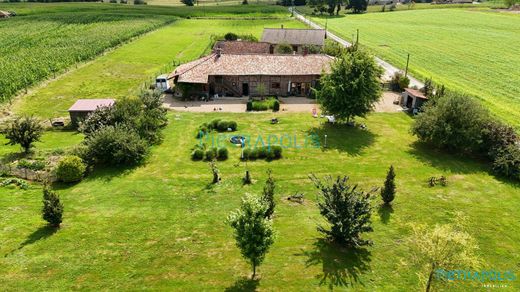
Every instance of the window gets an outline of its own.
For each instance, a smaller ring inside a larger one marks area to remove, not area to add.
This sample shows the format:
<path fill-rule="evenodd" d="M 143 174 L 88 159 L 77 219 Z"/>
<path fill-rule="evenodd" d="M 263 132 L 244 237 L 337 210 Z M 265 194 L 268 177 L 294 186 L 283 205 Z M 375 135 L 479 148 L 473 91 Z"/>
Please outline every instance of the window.
<path fill-rule="evenodd" d="M 280 87 L 280 83 L 278 82 L 272 82 L 271 84 L 271 88 L 275 89 L 279 89 Z"/>

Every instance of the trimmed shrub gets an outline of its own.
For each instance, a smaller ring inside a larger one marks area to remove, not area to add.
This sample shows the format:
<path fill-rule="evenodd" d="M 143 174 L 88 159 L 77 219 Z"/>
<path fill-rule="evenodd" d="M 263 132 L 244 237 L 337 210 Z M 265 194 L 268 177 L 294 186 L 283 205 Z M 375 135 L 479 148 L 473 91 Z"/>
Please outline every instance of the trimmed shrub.
<path fill-rule="evenodd" d="M 279 111 L 280 107 L 280 102 L 277 100 L 275 100 L 273 104 L 273 111 L 275 112 Z"/>
<path fill-rule="evenodd" d="M 59 180 L 65 182 L 77 182 L 81 180 L 86 170 L 86 167 L 81 158 L 73 155 L 69 155 L 62 158 L 58 163 L 56 167 L 56 175 Z"/>
<path fill-rule="evenodd" d="M 208 125 L 208 129 L 211 130 L 217 130 L 218 128 L 218 123 L 222 120 L 220 119 L 215 119 L 211 121 Z"/>
<path fill-rule="evenodd" d="M 253 103 L 252 101 L 248 101 L 246 107 L 246 111 L 252 111 L 253 109 Z"/>
<path fill-rule="evenodd" d="M 210 161 L 217 158 L 217 149 L 216 147 L 212 147 L 212 148 L 206 150 L 205 153 L 205 160 Z"/>
<path fill-rule="evenodd" d="M 203 159 L 204 157 L 204 151 L 201 149 L 197 149 L 193 150 L 193 151 L 191 155 L 192 160 L 198 161 Z"/>
<path fill-rule="evenodd" d="M 222 147 L 220 148 L 219 148 L 217 152 L 217 156 L 218 160 L 224 160 L 228 159 L 228 149 L 226 147 Z"/>
<path fill-rule="evenodd" d="M 122 126 L 107 126 L 97 131 L 86 137 L 84 143 L 88 148 L 85 155 L 87 155 L 87 161 L 94 161 L 105 164 L 112 165 L 134 165 L 143 161 L 146 155 L 148 150 L 146 141 L 139 136 L 135 131 Z"/>
<path fill-rule="evenodd" d="M 272 158 L 277 159 L 283 158 L 282 157 L 282 149 L 283 149 L 282 147 L 278 145 L 273 145 L 275 146 L 271 146 L 271 152 L 273 153 L 274 157 Z"/>
<path fill-rule="evenodd" d="M 252 149 L 248 147 L 243 150 L 243 155 L 242 160 L 250 160 L 254 159 L 252 157 Z"/>
<path fill-rule="evenodd" d="M 233 121 L 229 121 L 228 123 L 228 127 L 232 129 L 232 131 L 236 131 L 238 126 L 237 127 L 237 122 Z"/>
<path fill-rule="evenodd" d="M 227 130 L 229 127 L 229 122 L 227 121 L 219 121 L 217 125 L 217 129 L 219 132 L 223 132 L 227 131 Z"/>

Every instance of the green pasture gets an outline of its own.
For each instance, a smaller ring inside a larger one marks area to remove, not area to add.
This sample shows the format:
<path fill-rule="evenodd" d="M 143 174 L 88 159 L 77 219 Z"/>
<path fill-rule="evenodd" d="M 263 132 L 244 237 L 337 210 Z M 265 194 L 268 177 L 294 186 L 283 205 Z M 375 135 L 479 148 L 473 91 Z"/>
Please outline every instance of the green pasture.
<path fill-rule="evenodd" d="M 327 23 L 328 29 L 349 40 L 360 29 L 360 44 L 369 48 L 380 57 L 401 68 L 405 68 L 407 55 L 411 54 L 410 65 L 410 72 L 415 76 L 422 79 L 430 77 L 437 83 L 445 84 L 449 89 L 460 91 L 478 97 L 492 112 L 520 128 L 520 60 L 519 56 L 520 40 L 520 15 L 507 13 L 465 9 L 433 9 L 383 13 L 372 13 L 361 15 L 350 15 L 330 18 L 316 17 L 312 18 L 323 25 Z"/>
<path fill-rule="evenodd" d="M 27 191 L 4 188 L 0 197 L 0 281 L 4 290 L 114 290 L 131 290 L 137 287 L 155 290 L 221 290 L 240 291 L 254 286 L 262 290 L 304 291 L 353 288 L 358 291 L 390 290 L 394 291 L 417 290 L 421 287 L 404 240 L 410 233 L 410 223 L 452 223 L 457 213 L 463 213 L 468 219 L 466 230 L 477 239 L 484 269 L 517 271 L 520 228 L 518 186 L 490 175 L 488 165 L 453 155 L 435 152 L 417 142 L 408 132 L 412 120 L 407 114 L 371 114 L 364 122 L 369 130 L 328 125 L 308 114 L 270 113 L 218 114 L 170 113 L 170 125 L 164 130 L 165 141 L 154 148 L 144 165 L 133 168 L 97 169 L 82 182 L 74 185 L 54 185 L 65 206 L 64 222 L 58 231 L 47 228 L 40 216 L 41 187 L 34 185 Z M 316 191 L 307 176 L 312 172 L 320 177 L 327 175 L 349 175 L 352 182 L 366 190 L 382 185 L 387 169 L 392 163 L 397 172 L 397 196 L 392 208 L 382 208 L 376 193 L 373 203 L 373 232 L 363 237 L 374 241 L 374 246 L 353 250 L 328 244 L 316 230 L 316 225 L 323 222 L 315 205 Z M 235 246 L 231 229 L 225 223 L 226 216 L 239 205 L 240 199 L 245 193 L 260 194 L 268 169 L 272 169 L 277 185 L 274 224 L 279 236 L 260 269 L 260 281 L 249 281 L 250 269 Z M 241 182 L 247 165 L 239 162 L 240 151 L 226 141 L 221 142 L 230 149 L 230 159 L 218 163 L 223 182 L 212 186 L 208 163 L 190 161 L 191 148 L 198 142 L 195 138 L 197 126 L 214 118 L 238 121 L 238 133 L 251 136 L 252 140 L 286 136 L 283 158 L 272 162 L 256 161 L 247 163 L 255 183 L 244 187 Z M 321 148 L 303 147 L 305 137 L 312 132 L 321 138 Z M 442 175 L 448 177 L 448 186 L 428 187 L 428 177 Z M 458 291 L 479 288 L 479 283 L 464 282 L 456 286 L 445 286 Z M 285 198 L 298 192 L 305 195 L 305 204 L 291 203 Z M 70 133 L 64 133 L 56 147 L 70 146 L 79 142 L 68 138 Z M 272 117 L 280 119 L 280 124 L 270 125 Z M 518 281 L 508 287 L 519 289 Z M 323 138 L 328 135 L 326 149 Z M 5 155 L 18 149 L 10 149 Z"/>

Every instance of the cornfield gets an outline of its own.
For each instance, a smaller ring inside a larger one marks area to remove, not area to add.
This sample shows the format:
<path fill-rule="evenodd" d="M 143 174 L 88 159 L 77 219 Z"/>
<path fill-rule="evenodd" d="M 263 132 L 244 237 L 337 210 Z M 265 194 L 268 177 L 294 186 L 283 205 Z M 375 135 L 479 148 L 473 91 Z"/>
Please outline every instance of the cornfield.
<path fill-rule="evenodd" d="M 172 16 L 156 16 L 152 15 L 104 13 L 100 14 L 90 13 L 50 13 L 16 17 L 6 20 L 0 21 L 0 102 L 8 101 L 19 92 L 41 81 L 60 73 L 75 64 L 92 59 L 107 49 L 118 45 L 136 36 L 152 30 L 174 20 Z"/>

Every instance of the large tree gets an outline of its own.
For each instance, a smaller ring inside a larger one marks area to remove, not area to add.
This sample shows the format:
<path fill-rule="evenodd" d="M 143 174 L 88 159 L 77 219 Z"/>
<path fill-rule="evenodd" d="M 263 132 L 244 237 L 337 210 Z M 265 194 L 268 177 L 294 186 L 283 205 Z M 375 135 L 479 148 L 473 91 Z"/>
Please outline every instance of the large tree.
<path fill-rule="evenodd" d="M 348 183 L 349 177 L 337 177 L 334 181 L 330 176 L 323 182 L 313 175 L 309 176 L 319 191 L 317 202 L 320 213 L 330 224 L 330 229 L 318 225 L 318 231 L 325 234 L 328 238 L 340 244 L 353 247 L 369 244 L 372 242 L 361 239 L 361 234 L 367 232 L 373 231 L 371 224 L 371 212 L 372 208 L 370 203 L 371 199 L 370 197 L 372 192 L 364 192 L 358 189 L 357 185 L 352 185 Z"/>
<path fill-rule="evenodd" d="M 234 230 L 234 234 L 237 246 L 240 250 L 243 257 L 251 264 L 253 272 L 252 279 L 256 277 L 256 269 L 263 261 L 270 247 L 274 242 L 275 235 L 271 220 L 265 217 L 267 206 L 261 199 L 253 196 L 246 196 L 242 201 L 241 207 L 228 217 L 228 222 Z"/>
<path fill-rule="evenodd" d="M 368 0 L 349 0 L 348 4 L 346 8 L 348 9 L 352 9 L 353 13 L 357 13 L 355 14 L 361 13 L 367 10 L 368 4 Z"/>
<path fill-rule="evenodd" d="M 380 82 L 380 77 L 383 71 L 375 62 L 372 56 L 361 50 L 358 50 L 341 54 L 332 64 L 330 73 L 321 75 L 319 88 L 315 90 L 318 101 L 325 112 L 331 115 L 334 115 L 337 120 L 346 120 L 348 123 L 352 117 L 359 116 L 364 116 L 373 109 L 374 102 L 378 101 L 382 92 Z"/>
<path fill-rule="evenodd" d="M 444 148 L 455 151 L 472 152 L 477 151 L 482 148 L 483 138 L 483 130 L 488 123 L 489 119 L 489 115 L 482 105 L 470 97 L 454 93 L 450 93 L 439 98 L 433 103 L 428 102 L 423 108 L 423 112 L 418 115 L 412 128 L 412 133 L 418 137 L 421 141 L 429 143 L 439 148 Z"/>
<path fill-rule="evenodd" d="M 38 120 L 34 117 L 26 116 L 27 117 L 18 118 L 13 121 L 7 128 L 5 131 L 5 136 L 9 141 L 6 145 L 13 145 L 20 144 L 26 154 L 29 152 L 34 142 L 39 141 L 41 136 L 43 132 L 43 128 L 40 124 Z"/>

